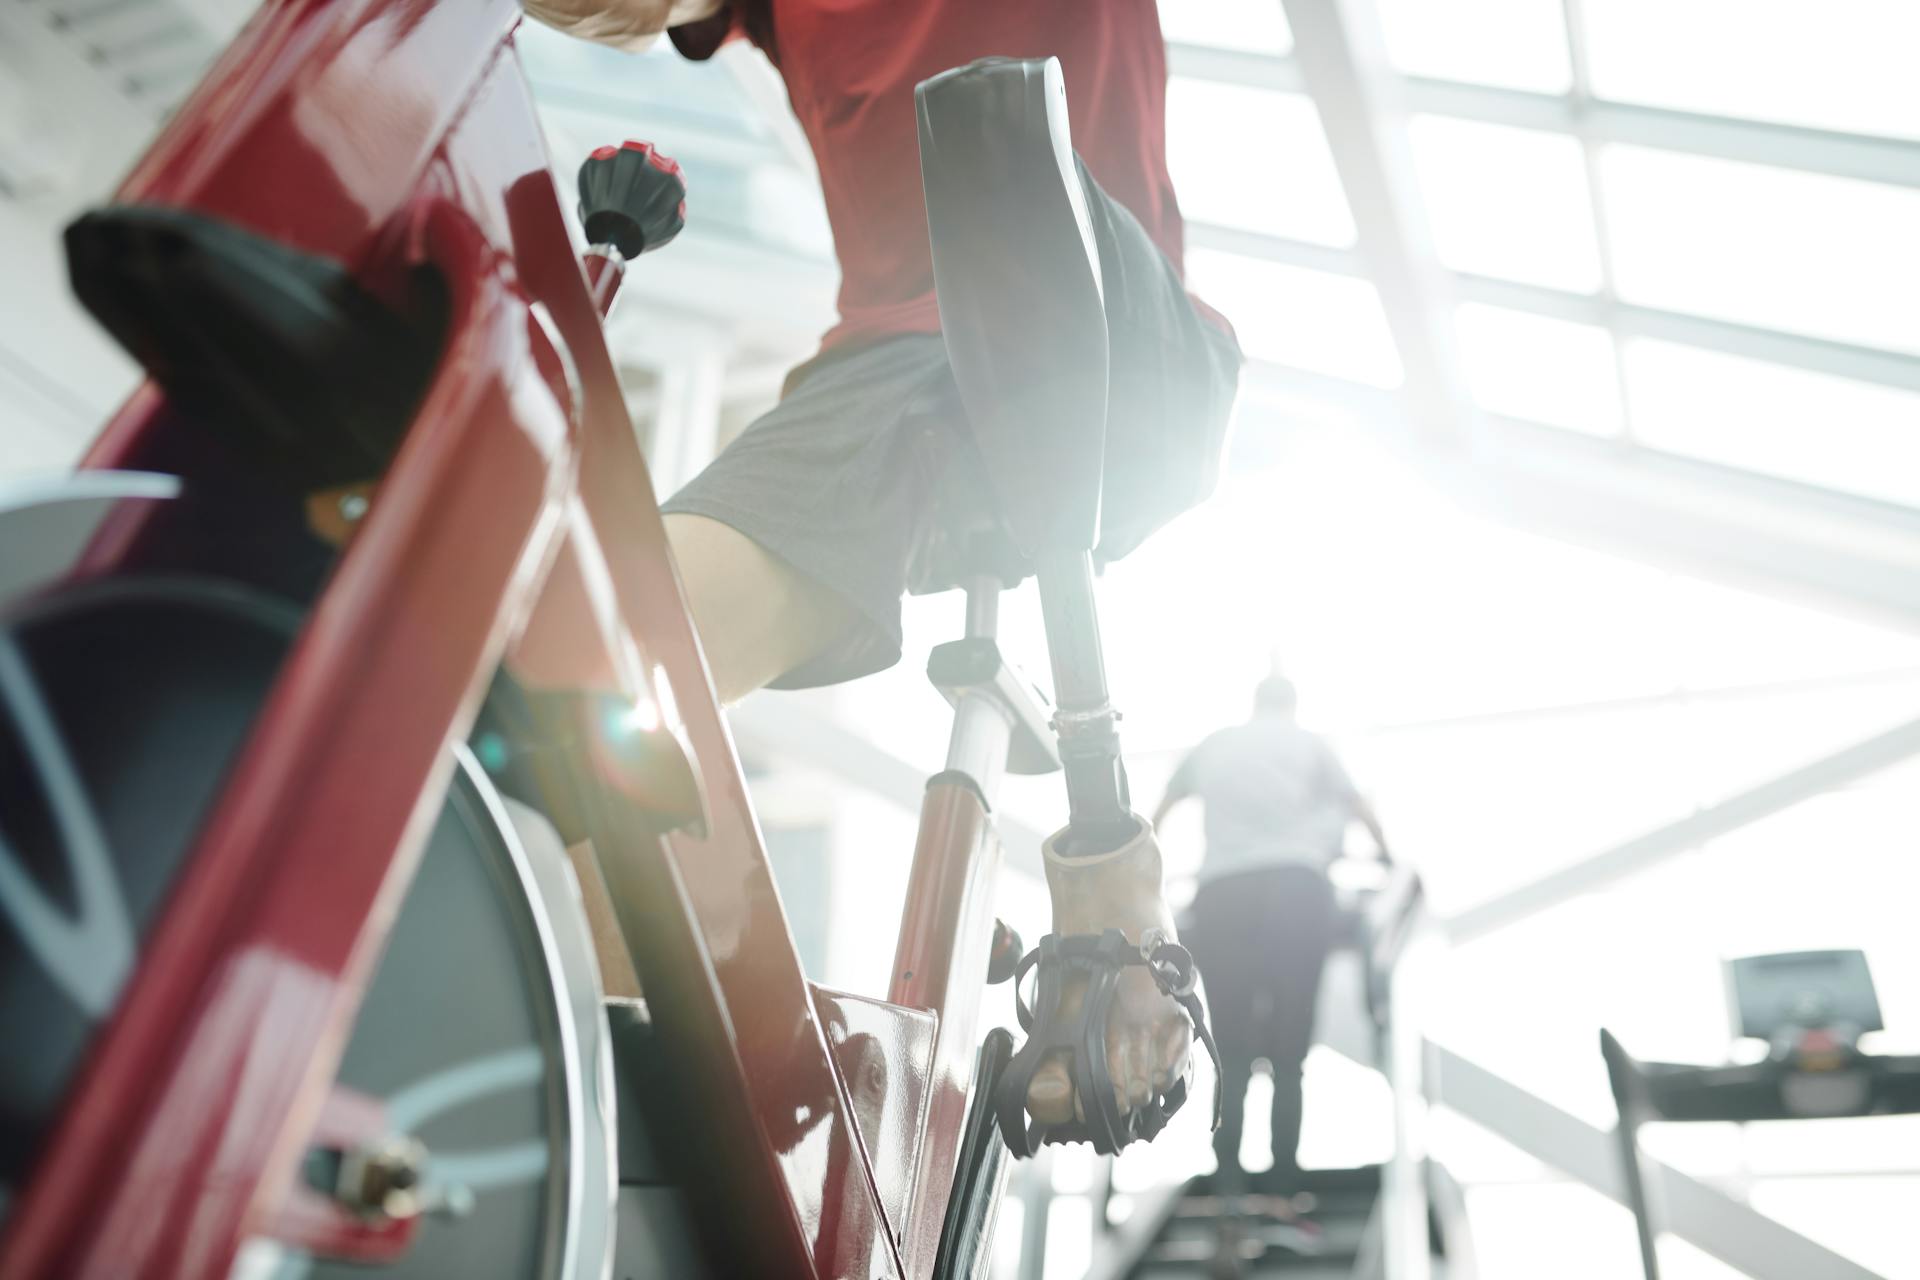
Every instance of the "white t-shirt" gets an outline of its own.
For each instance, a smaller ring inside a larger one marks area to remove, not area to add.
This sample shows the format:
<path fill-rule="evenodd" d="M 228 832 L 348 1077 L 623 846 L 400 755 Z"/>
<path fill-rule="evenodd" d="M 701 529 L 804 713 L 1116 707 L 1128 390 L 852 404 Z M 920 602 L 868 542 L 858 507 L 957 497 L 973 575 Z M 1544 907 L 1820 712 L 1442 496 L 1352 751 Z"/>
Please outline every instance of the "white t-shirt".
<path fill-rule="evenodd" d="M 1207 847 L 1200 877 L 1207 879 L 1277 864 L 1304 863 L 1323 870 L 1341 855 L 1346 827 L 1355 812 L 1359 796 L 1347 772 L 1323 740 L 1284 715 L 1257 715 L 1249 722 L 1216 732 L 1201 743 L 1180 765 L 1173 784 L 1202 799 Z"/>

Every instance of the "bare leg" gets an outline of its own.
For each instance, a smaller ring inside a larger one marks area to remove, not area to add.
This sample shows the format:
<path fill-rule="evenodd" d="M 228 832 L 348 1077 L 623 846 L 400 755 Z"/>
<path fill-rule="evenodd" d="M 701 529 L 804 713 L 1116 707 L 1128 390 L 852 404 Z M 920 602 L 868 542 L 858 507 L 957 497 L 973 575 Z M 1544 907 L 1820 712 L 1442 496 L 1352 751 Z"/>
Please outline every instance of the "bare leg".
<path fill-rule="evenodd" d="M 854 617 L 851 607 L 838 595 L 816 584 L 725 523 L 694 515 L 668 514 L 663 521 L 715 687 L 723 704 L 730 704 L 817 656 L 844 633 Z"/>
<path fill-rule="evenodd" d="M 1161 858 L 1152 830 L 1143 823 L 1141 834 L 1115 853 L 1084 859 L 1059 858 L 1054 849 L 1061 836 L 1049 840 L 1044 859 L 1053 908 L 1053 929 L 1058 934 L 1094 934 L 1116 927 L 1137 944 L 1147 929 L 1159 929 L 1171 940 L 1174 936 L 1173 920 L 1162 895 Z M 1185 1072 L 1191 1037 L 1187 1016 L 1170 998 L 1161 993 L 1144 967 L 1131 966 L 1121 972 L 1106 1030 L 1108 1069 L 1122 1113 L 1145 1103 Z M 1042 1064 L 1029 1085 L 1028 1111 L 1043 1124 L 1066 1124 L 1079 1114 L 1063 1050 Z M 1063 984 L 1061 1013 L 1068 1018 L 1077 1014 L 1085 981 Z"/>

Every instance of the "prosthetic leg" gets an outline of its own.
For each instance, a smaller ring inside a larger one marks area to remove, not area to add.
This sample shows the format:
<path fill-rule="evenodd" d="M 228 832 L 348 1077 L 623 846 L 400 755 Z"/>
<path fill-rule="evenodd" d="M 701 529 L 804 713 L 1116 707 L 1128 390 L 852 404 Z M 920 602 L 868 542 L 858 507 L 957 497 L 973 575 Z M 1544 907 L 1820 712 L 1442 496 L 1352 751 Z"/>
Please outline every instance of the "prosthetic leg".
<path fill-rule="evenodd" d="M 1109 349 L 1099 256 L 1070 137 L 1060 63 L 1049 60 L 988 59 L 929 79 L 916 92 L 922 172 L 942 326 L 950 360 L 1004 531 L 1038 577 L 1057 705 L 1052 724 L 1068 791 L 1069 825 L 1048 842 L 1046 857 L 1068 864 L 1118 855 L 1151 832 L 1132 810 L 1101 650 L 1091 553 L 1098 539 L 1106 427 Z M 1191 956 L 1172 939 L 1151 934 L 1135 943 L 1111 929 L 1102 935 L 1048 936 L 1020 963 L 1018 981 L 1037 969 L 1035 1001 L 1017 1003 L 1027 1038 L 1002 1076 L 996 1108 L 1003 1136 L 1015 1155 L 1030 1155 L 1044 1142 L 1090 1141 L 1104 1153 L 1155 1134 L 1186 1099 L 1186 1082 L 1178 1081 L 1145 1104 L 1122 1112 L 1106 1067 L 1106 1022 L 1119 976 L 1127 966 L 1145 965 L 1162 991 L 1185 1009 L 1203 1046 L 1213 1053 Z M 1068 1126 L 1028 1126 L 1024 1113 L 1028 1086 L 1049 1054 L 1067 1051 L 1080 1121 Z M 1065 1016 L 1060 993 L 1070 974 L 1089 980 L 1077 1017 Z"/>

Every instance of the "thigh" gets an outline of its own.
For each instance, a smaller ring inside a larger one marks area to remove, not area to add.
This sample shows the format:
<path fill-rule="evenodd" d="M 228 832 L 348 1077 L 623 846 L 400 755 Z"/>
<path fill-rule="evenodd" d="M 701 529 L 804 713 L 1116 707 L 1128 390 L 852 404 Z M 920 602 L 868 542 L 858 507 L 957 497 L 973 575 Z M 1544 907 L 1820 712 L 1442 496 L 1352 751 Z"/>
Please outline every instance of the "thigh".
<path fill-rule="evenodd" d="M 729 523 L 682 511 L 664 515 L 664 526 L 718 697 L 725 706 L 793 671 L 800 670 L 830 649 L 856 622 L 851 606 L 838 594 L 810 578 Z"/>
<path fill-rule="evenodd" d="M 1279 869 L 1268 884 L 1267 902 L 1271 924 L 1272 994 L 1269 1033 L 1277 1053 L 1303 1058 L 1311 1042 L 1321 978 L 1331 945 L 1335 904 L 1330 886 L 1322 873 L 1306 866 Z"/>
<path fill-rule="evenodd" d="M 780 688 L 836 683 L 892 665 L 900 657 L 900 600 L 916 550 L 929 534 L 932 507 L 956 439 L 949 367 L 939 336 L 899 338 L 829 359 L 799 377 L 780 404 L 749 426 L 698 476 L 664 505 L 694 605 L 705 635 L 733 634 L 726 642 L 751 649 L 747 688 L 768 681 Z M 780 630 L 790 622 L 802 629 L 797 639 Z M 763 654 L 761 638 L 782 651 Z M 815 633 L 824 627 L 829 638 L 822 648 Z M 725 526 L 720 532 L 688 516 Z"/>
<path fill-rule="evenodd" d="M 1257 917 L 1245 909 L 1246 905 L 1228 886 L 1203 886 L 1193 905 L 1192 925 L 1183 939 L 1200 971 L 1214 1031 L 1225 1052 L 1229 1044 L 1237 1048 L 1257 1040 L 1256 1023 L 1258 998 L 1268 979 L 1258 943 Z"/>

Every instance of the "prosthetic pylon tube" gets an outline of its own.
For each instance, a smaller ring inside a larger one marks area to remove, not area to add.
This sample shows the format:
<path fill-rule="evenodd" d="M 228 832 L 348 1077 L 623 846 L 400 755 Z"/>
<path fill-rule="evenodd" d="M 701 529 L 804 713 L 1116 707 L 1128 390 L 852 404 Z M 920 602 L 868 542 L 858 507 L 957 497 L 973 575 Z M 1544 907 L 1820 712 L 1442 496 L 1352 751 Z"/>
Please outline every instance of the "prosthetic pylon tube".
<path fill-rule="evenodd" d="M 1069 824 L 1065 840 L 1074 854 L 1103 853 L 1121 846 L 1137 833 L 1117 731 L 1120 715 L 1110 702 L 1101 647 L 1090 554 L 1082 552 L 1044 557 L 1038 567 L 1038 582 L 1057 705 L 1053 723 L 1068 790 Z"/>

